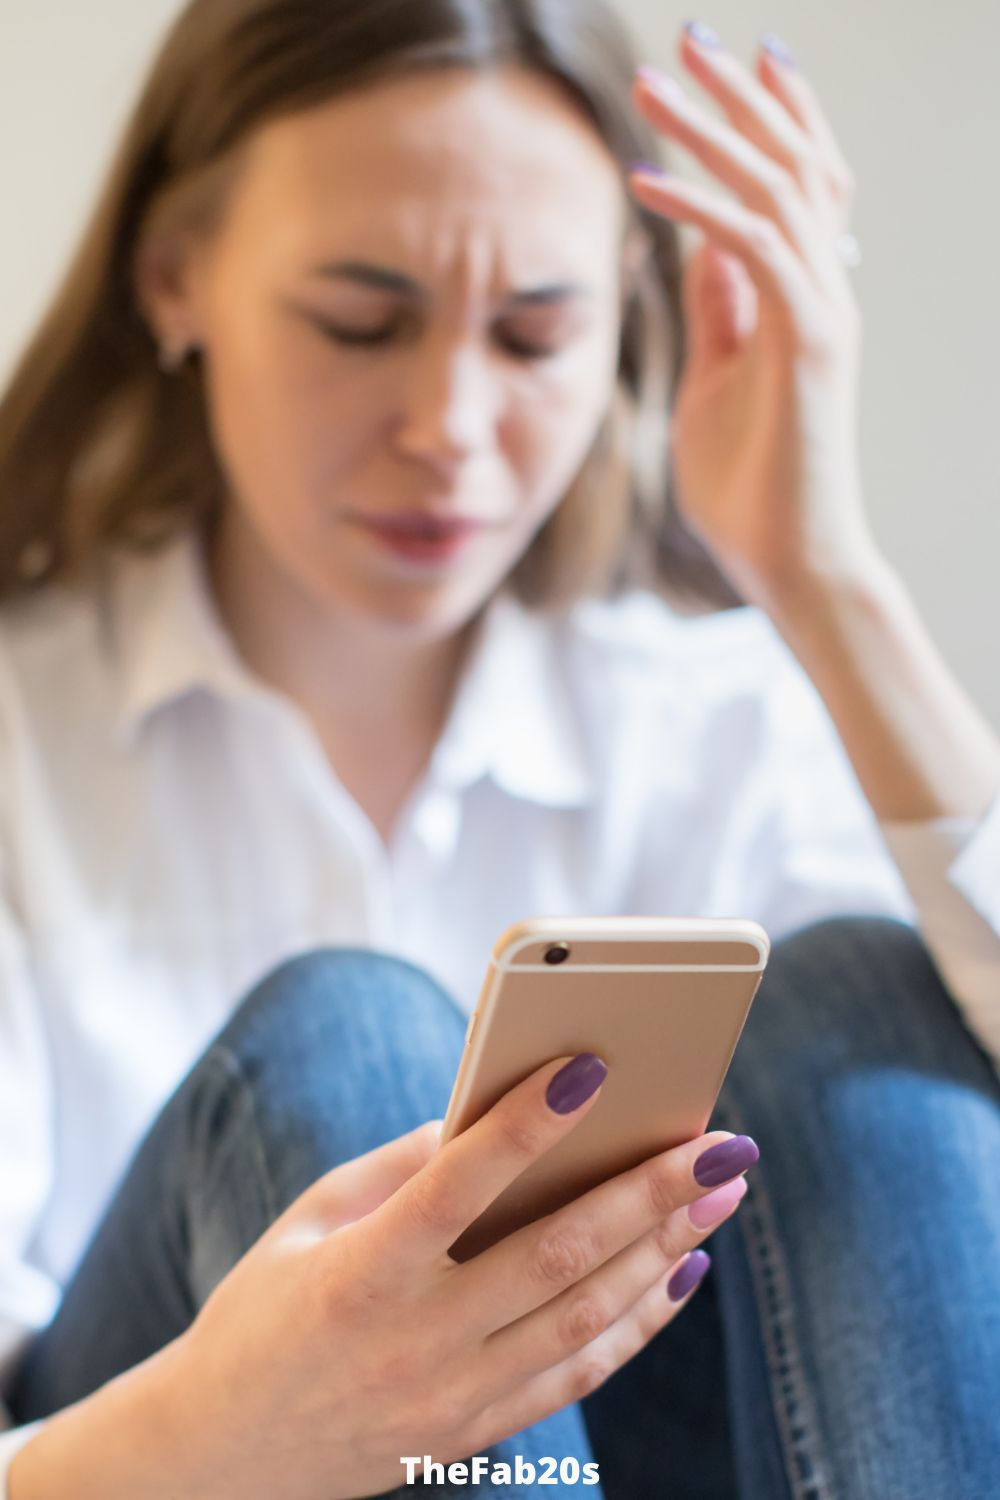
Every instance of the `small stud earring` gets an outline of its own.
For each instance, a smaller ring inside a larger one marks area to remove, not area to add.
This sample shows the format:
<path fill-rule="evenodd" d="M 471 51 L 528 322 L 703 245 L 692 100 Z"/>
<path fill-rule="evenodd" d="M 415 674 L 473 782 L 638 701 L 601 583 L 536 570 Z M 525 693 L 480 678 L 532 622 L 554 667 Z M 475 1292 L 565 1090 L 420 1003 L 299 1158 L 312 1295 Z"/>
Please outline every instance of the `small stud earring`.
<path fill-rule="evenodd" d="M 166 340 L 160 345 L 158 359 L 159 366 L 165 373 L 174 373 L 181 367 L 194 346 L 191 340 L 187 338 L 181 338 L 172 340 Z"/>
<path fill-rule="evenodd" d="M 36 538 L 24 546 L 19 553 L 16 566 L 19 577 L 27 582 L 33 582 L 42 578 L 50 571 L 54 560 L 54 549 L 51 542 L 43 538 Z"/>

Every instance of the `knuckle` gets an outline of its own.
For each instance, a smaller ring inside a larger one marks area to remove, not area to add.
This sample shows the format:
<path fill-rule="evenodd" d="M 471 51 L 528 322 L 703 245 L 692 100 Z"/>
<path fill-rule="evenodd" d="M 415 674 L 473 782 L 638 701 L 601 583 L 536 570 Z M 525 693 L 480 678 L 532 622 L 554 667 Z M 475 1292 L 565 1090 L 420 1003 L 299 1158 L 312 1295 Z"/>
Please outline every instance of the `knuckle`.
<path fill-rule="evenodd" d="M 672 1218 L 655 1226 L 652 1232 L 653 1244 L 657 1253 L 666 1264 L 672 1265 L 683 1251 L 678 1248 L 677 1226 Z"/>
<path fill-rule="evenodd" d="M 613 1320 L 611 1312 L 592 1293 L 573 1298 L 562 1320 L 561 1341 L 567 1348 L 578 1348 L 589 1343 L 605 1330 Z"/>
<path fill-rule="evenodd" d="M 418 1229 L 438 1233 L 458 1232 L 465 1224 L 452 1190 L 448 1188 L 441 1173 L 426 1169 L 411 1181 L 406 1199 L 408 1210 Z"/>
<path fill-rule="evenodd" d="M 810 155 L 802 161 L 798 174 L 798 178 L 803 192 L 810 203 L 821 203 L 828 191 L 828 175 L 822 162 L 816 156 Z"/>
<path fill-rule="evenodd" d="M 420 1366 L 414 1350 L 397 1349 L 382 1355 L 359 1368 L 356 1373 L 357 1390 L 368 1404 L 388 1412 L 411 1407 L 423 1388 L 425 1372 Z"/>
<path fill-rule="evenodd" d="M 648 1201 L 657 1219 L 663 1219 L 670 1215 L 678 1205 L 678 1196 L 673 1169 L 668 1164 L 655 1162 L 646 1173 L 646 1186 Z"/>
<path fill-rule="evenodd" d="M 586 1256 L 585 1247 L 578 1237 L 564 1228 L 558 1227 L 545 1232 L 535 1249 L 534 1266 L 537 1277 L 544 1283 L 560 1286 L 572 1285 L 583 1275 L 586 1268 Z"/>
<path fill-rule="evenodd" d="M 765 191 L 772 203 L 782 208 L 789 204 L 798 194 L 799 190 L 795 178 L 788 172 L 780 168 L 775 168 L 765 173 L 763 180 Z"/>
<path fill-rule="evenodd" d="M 519 1114 L 509 1109 L 504 1109 L 499 1112 L 498 1122 L 500 1130 L 507 1145 L 517 1157 L 532 1160 L 540 1153 L 543 1144 L 539 1130 L 531 1125 Z"/>
<path fill-rule="evenodd" d="M 435 1432 L 441 1435 L 448 1435 L 464 1427 L 468 1417 L 468 1402 L 466 1394 L 461 1388 L 457 1388 L 436 1392 L 428 1425 L 420 1427 L 421 1431 Z"/>
<path fill-rule="evenodd" d="M 377 1286 L 374 1275 L 370 1275 L 351 1258 L 346 1271 L 343 1255 L 319 1253 L 312 1256 L 306 1284 L 306 1299 L 308 1314 L 323 1328 L 343 1329 L 348 1320 L 370 1317 L 374 1308 L 385 1296 L 384 1288 Z"/>
<path fill-rule="evenodd" d="M 603 1384 L 614 1371 L 614 1364 L 607 1356 L 589 1352 L 575 1364 L 570 1382 L 572 1401 L 578 1401 L 590 1394 Z"/>
<path fill-rule="evenodd" d="M 752 251 L 762 259 L 769 261 L 775 258 L 781 233 L 772 220 L 762 215 L 751 214 L 746 221 L 745 238 Z"/>

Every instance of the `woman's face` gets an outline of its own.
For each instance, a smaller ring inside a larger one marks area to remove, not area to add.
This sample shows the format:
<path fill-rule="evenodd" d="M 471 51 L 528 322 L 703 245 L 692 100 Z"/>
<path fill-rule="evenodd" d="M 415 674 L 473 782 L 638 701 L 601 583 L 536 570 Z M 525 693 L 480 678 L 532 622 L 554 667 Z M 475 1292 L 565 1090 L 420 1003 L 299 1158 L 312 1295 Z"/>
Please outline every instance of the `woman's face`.
<path fill-rule="evenodd" d="M 617 165 L 586 120 L 551 81 L 518 69 L 489 76 L 465 70 L 411 75 L 265 126 L 255 137 L 219 231 L 193 255 L 170 316 L 202 346 L 211 426 L 230 490 L 229 525 L 317 603 L 435 635 L 470 617 L 520 558 L 580 467 L 612 396 L 618 359 L 625 192 Z M 443 511 L 485 523 L 456 556 L 433 564 L 401 558 L 351 520 L 410 508 Z"/>

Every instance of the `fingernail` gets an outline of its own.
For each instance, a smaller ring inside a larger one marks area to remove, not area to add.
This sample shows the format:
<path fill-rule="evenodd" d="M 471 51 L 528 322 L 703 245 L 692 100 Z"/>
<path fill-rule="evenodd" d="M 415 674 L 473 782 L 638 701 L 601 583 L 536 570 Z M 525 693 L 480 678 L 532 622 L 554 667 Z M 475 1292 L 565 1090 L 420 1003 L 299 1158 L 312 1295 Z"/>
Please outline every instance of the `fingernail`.
<path fill-rule="evenodd" d="M 759 1150 L 752 1138 L 746 1135 L 735 1135 L 731 1139 L 721 1142 L 705 1151 L 696 1159 L 693 1169 L 694 1176 L 699 1185 L 713 1187 L 721 1184 L 740 1174 L 759 1159 Z"/>
<path fill-rule="evenodd" d="M 668 1296 L 673 1301 L 679 1301 L 698 1285 L 711 1265 L 711 1257 L 700 1248 L 692 1251 L 671 1278 L 667 1285 Z"/>
<path fill-rule="evenodd" d="M 746 1179 L 741 1176 L 715 1189 L 689 1206 L 688 1215 L 692 1223 L 699 1229 L 705 1229 L 725 1217 L 747 1192 Z"/>
<path fill-rule="evenodd" d="M 628 169 L 629 173 L 641 172 L 660 177 L 668 175 L 662 167 L 650 162 L 637 160 L 628 164 Z"/>
<path fill-rule="evenodd" d="M 658 95 L 670 101 L 683 101 L 686 97 L 683 89 L 677 81 L 669 75 L 647 66 L 641 66 L 637 71 L 637 75 Z"/>
<path fill-rule="evenodd" d="M 721 46 L 720 38 L 710 26 L 698 20 L 689 20 L 684 23 L 684 28 L 690 37 L 700 45 L 710 48 L 717 48 Z"/>
<path fill-rule="evenodd" d="M 597 1090 L 608 1072 L 607 1065 L 593 1053 L 585 1052 L 578 1055 L 560 1069 L 551 1079 L 546 1091 L 546 1102 L 553 1111 L 564 1114 L 576 1109 Z"/>
<path fill-rule="evenodd" d="M 794 66 L 794 57 L 784 42 L 775 33 L 767 32 L 760 37 L 760 46 L 777 60 L 788 66 Z"/>

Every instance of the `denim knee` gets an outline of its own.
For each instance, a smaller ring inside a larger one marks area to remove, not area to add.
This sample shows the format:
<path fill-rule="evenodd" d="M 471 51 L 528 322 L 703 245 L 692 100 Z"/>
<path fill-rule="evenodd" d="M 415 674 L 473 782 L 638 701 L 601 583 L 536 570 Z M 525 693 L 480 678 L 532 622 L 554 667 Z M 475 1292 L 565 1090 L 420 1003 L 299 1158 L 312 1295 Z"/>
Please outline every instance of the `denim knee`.
<path fill-rule="evenodd" d="M 402 958 L 364 948 L 313 949 L 282 962 L 254 986 L 196 1066 L 177 1099 L 183 1149 L 175 1154 L 178 1190 L 191 1231 L 193 1278 L 200 1296 L 287 1205 L 324 1171 L 363 1154 L 445 1112 L 464 1044 L 465 1017 L 447 991 L 426 971 Z"/>
<path fill-rule="evenodd" d="M 350 1037 L 364 1031 L 397 1038 L 404 1047 L 407 1035 L 429 1025 L 464 1028 L 466 1018 L 451 995 L 427 970 L 397 955 L 355 946 L 328 946 L 305 951 L 286 959 L 260 978 L 242 1000 L 215 1043 L 245 1059 L 308 1042 L 336 1049 L 346 1046 Z"/>
<path fill-rule="evenodd" d="M 249 1116 L 266 1152 L 308 1154 L 327 1149 L 323 1142 L 341 1141 L 354 1155 L 445 1110 L 463 1048 L 466 1018 L 448 992 L 427 971 L 403 958 L 369 949 L 328 947 L 305 952 L 284 961 L 257 982 L 203 1056 L 190 1102 L 195 1113 L 194 1140 L 216 1157 L 224 1142 L 246 1131 Z"/>
<path fill-rule="evenodd" d="M 966 1024 L 919 931 L 895 918 L 863 914 L 831 917 L 801 927 L 776 942 L 734 1060 L 758 1067 L 827 1075 L 841 1067 L 903 1067 L 979 1081 L 989 1090 L 997 1091 L 997 1079 L 991 1060 Z"/>

